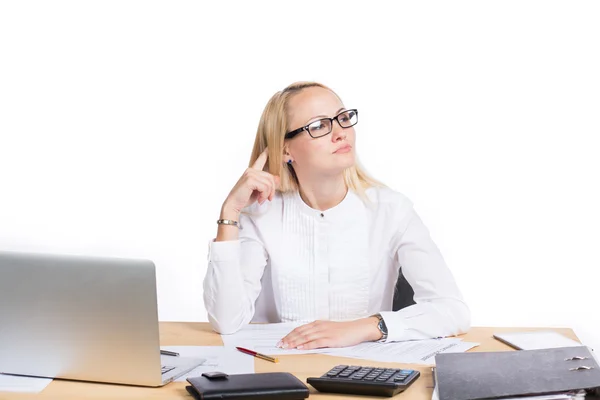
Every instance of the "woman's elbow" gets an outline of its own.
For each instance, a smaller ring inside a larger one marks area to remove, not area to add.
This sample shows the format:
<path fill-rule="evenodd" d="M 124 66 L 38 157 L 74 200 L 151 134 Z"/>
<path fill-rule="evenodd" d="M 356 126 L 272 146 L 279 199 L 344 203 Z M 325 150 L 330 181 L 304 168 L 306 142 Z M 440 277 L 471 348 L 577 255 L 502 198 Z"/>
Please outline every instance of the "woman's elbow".
<path fill-rule="evenodd" d="M 206 309 L 207 309 L 209 322 L 214 331 L 220 334 L 231 334 L 235 333 L 250 322 L 251 316 L 253 314 L 244 312 L 243 309 L 236 311 L 227 307 L 221 307 L 217 306 L 216 302 L 205 302 Z"/>
<path fill-rule="evenodd" d="M 462 334 L 468 332 L 471 326 L 471 313 L 469 307 L 462 301 L 456 303 L 453 307 L 451 312 L 452 316 L 454 335 Z"/>
<path fill-rule="evenodd" d="M 243 324 L 232 320 L 224 320 L 220 321 L 213 317 L 209 312 L 208 318 L 211 326 L 215 332 L 221 334 L 226 335 L 233 334 L 237 332 L 242 328 Z"/>

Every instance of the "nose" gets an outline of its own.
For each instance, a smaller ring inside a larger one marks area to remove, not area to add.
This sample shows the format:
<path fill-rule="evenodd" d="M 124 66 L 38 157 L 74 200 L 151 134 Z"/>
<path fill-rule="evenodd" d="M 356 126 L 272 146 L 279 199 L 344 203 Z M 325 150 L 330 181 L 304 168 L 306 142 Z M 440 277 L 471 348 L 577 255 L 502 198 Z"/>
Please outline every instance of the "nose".
<path fill-rule="evenodd" d="M 340 124 L 336 121 L 334 121 L 332 129 L 332 141 L 336 142 L 342 140 L 346 139 L 346 129 L 342 128 Z"/>

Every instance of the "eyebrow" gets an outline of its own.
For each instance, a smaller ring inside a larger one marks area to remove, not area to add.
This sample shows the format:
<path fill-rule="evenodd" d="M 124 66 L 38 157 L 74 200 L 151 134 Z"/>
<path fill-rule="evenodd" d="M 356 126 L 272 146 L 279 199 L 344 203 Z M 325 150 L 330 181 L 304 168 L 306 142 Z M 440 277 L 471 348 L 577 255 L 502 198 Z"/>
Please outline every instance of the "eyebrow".
<path fill-rule="evenodd" d="M 328 116 L 324 115 L 318 115 L 309 119 L 306 124 L 308 124 L 312 121 L 315 122 L 312 120 L 323 118 L 329 118 Z M 342 111 L 345 110 L 345 107 L 343 107 L 338 110 L 337 110 L 335 114 L 337 115 L 338 114 Z"/>

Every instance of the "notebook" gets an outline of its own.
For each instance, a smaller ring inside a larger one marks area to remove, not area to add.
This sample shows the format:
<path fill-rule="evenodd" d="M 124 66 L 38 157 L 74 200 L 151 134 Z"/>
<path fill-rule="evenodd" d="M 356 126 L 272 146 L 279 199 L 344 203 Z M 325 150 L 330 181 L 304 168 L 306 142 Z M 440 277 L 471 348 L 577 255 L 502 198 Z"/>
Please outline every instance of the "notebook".
<path fill-rule="evenodd" d="M 493 335 L 494 338 L 518 350 L 531 350 L 547 348 L 570 347 L 576 347 L 582 344 L 559 333 L 552 331 L 535 331 L 533 332 L 522 332 L 498 333 Z"/>

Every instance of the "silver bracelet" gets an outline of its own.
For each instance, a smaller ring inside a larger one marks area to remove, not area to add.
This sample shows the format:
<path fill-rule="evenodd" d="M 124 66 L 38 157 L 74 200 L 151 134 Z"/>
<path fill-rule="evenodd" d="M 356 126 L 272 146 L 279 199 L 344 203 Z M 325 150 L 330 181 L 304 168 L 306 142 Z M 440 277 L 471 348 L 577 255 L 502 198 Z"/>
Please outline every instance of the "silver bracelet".
<path fill-rule="evenodd" d="M 217 224 L 224 225 L 231 225 L 237 227 L 238 229 L 242 229 L 242 228 L 238 221 L 225 219 L 219 219 L 218 221 L 217 219 Z"/>

